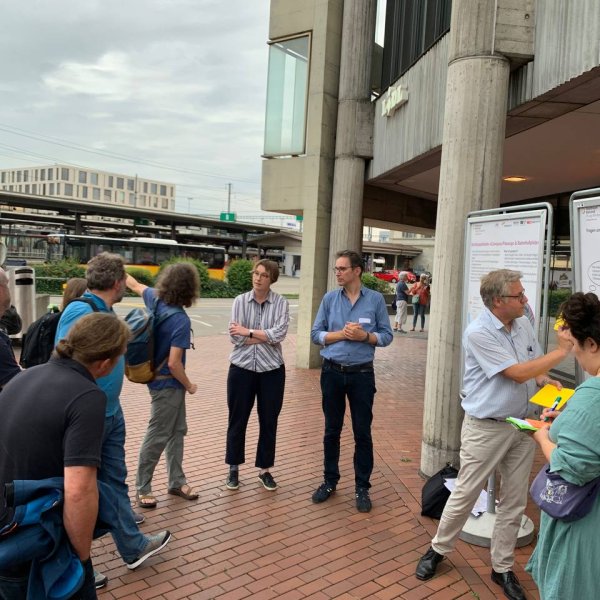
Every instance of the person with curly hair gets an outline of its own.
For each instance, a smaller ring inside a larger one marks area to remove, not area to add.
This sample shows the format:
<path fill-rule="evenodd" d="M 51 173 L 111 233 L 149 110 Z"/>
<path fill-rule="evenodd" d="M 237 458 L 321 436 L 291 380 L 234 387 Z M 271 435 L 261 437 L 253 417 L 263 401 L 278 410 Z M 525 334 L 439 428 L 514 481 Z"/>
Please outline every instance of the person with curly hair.
<path fill-rule="evenodd" d="M 197 269 L 188 261 L 169 265 L 160 274 L 154 289 L 137 281 L 132 275 L 127 275 L 126 284 L 128 288 L 142 297 L 147 308 L 158 316 L 174 307 L 179 307 L 179 311 L 169 315 L 158 323 L 155 332 L 154 364 L 158 365 L 156 378 L 147 385 L 152 399 L 150 421 L 140 450 L 136 481 L 138 506 L 147 509 L 156 507 L 157 501 L 152 492 L 152 478 L 161 454 L 165 452 L 168 480 L 168 493 L 189 500 L 197 500 L 198 494 L 187 482 L 183 469 L 184 437 L 187 432 L 185 393 L 195 394 L 198 386 L 190 380 L 185 369 L 185 352 L 191 345 L 191 322 L 183 307 L 191 307 L 199 294 L 200 283 Z"/>
<path fill-rule="evenodd" d="M 550 471 L 557 473 L 568 482 L 581 486 L 600 476 L 600 448 L 598 442 L 600 438 L 600 302 L 596 294 L 579 292 L 572 295 L 559 309 L 564 323 L 558 334 L 572 342 L 574 356 L 581 367 L 591 376 L 578 387 L 562 412 L 545 409 L 543 415 L 553 422 L 532 435 L 550 464 Z M 531 573 L 543 600 L 563 600 L 569 598 L 595 598 L 598 592 L 596 579 L 589 567 L 600 562 L 600 547 L 597 542 L 597 530 L 600 525 L 600 498 L 596 497 L 593 507 L 589 513 L 577 521 L 567 522 L 553 518 L 541 511 L 538 543 L 525 569 Z"/>

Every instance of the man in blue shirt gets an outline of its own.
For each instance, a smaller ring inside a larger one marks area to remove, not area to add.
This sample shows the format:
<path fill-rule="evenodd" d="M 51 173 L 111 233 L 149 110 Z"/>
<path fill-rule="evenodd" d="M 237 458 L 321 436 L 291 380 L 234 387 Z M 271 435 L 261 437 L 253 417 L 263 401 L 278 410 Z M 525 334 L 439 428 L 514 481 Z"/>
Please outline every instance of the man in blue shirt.
<path fill-rule="evenodd" d="M 356 507 L 361 512 L 368 512 L 372 509 L 369 493 L 371 475 L 373 467 L 373 447 L 371 434 L 372 410 L 375 392 L 373 361 L 376 346 L 385 347 L 393 341 L 393 335 L 387 310 L 383 296 L 378 292 L 362 287 L 361 277 L 364 267 L 362 257 L 357 252 L 346 250 L 338 253 L 334 269 L 339 289 L 326 294 L 321 303 L 311 333 L 312 342 L 322 346 L 321 355 L 324 359 L 321 374 L 322 404 L 325 420 L 324 449 L 324 481 L 312 496 L 312 502 L 319 503 L 326 501 L 335 490 L 340 477 L 339 468 L 340 441 L 347 395 L 351 413 L 355 443 L 354 463 L 356 490 Z"/>
<path fill-rule="evenodd" d="M 122 355 L 111 373 L 96 380 L 97 384 L 106 394 L 107 400 L 101 461 L 101 466 L 98 472 L 98 479 L 111 486 L 120 504 L 119 513 L 120 521 L 111 532 L 118 550 L 130 570 L 139 566 L 148 558 L 163 548 L 169 540 L 171 534 L 166 530 L 148 537 L 140 532 L 129 499 L 125 458 L 125 423 L 120 398 L 124 374 L 124 359 Z M 122 300 L 126 289 L 126 274 L 122 257 L 104 252 L 92 258 L 88 263 L 86 274 L 88 289 L 83 296 L 91 301 L 99 312 L 113 313 L 112 306 Z M 65 337 L 73 324 L 86 314 L 94 313 L 93 307 L 84 302 L 71 302 L 64 309 L 57 328 L 55 344 Z M 98 574 L 97 579 L 98 588 L 105 584 L 106 577 Z"/>

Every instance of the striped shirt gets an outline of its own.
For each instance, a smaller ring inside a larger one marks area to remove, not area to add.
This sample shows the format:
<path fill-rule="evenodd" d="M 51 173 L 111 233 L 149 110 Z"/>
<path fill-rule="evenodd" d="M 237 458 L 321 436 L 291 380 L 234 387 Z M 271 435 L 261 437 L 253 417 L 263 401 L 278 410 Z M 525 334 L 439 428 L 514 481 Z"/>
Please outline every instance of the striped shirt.
<path fill-rule="evenodd" d="M 481 419 L 489 418 L 502 419 L 510 416 L 524 418 L 528 411 L 528 401 L 536 389 L 535 379 L 520 384 L 503 375 L 502 371 L 516 364 L 526 362 L 543 355 L 530 323 L 526 317 L 521 317 L 512 321 L 510 333 L 505 329 L 501 321 L 487 308 L 466 328 L 463 337 L 463 343 L 465 359 L 465 370 L 462 394 L 462 407 L 468 415 Z"/>
<path fill-rule="evenodd" d="M 270 290 L 266 300 L 261 304 L 255 300 L 254 289 L 236 297 L 233 303 L 231 321 L 253 330 L 262 331 L 266 334 L 269 343 L 246 344 L 248 337 L 237 335 L 230 336 L 231 342 L 235 345 L 230 357 L 231 363 L 239 367 L 256 372 L 264 372 L 273 370 L 278 368 L 284 363 L 281 344 L 287 333 L 289 321 L 289 305 L 287 300 L 280 295 Z"/>

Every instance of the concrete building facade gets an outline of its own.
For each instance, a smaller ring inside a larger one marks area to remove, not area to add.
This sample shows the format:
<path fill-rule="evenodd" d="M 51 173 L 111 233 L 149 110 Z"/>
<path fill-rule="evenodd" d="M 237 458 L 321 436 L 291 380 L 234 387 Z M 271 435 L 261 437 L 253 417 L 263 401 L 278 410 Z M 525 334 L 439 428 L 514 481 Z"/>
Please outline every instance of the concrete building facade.
<path fill-rule="evenodd" d="M 83 202 L 89 201 L 143 208 L 175 211 L 175 184 L 92 169 L 57 164 L 49 165 L 8 169 L 0 169 L 0 190 L 51 197 L 58 197 L 76 200 Z"/>
<path fill-rule="evenodd" d="M 600 104 L 600 4 L 595 0 L 550 1 L 532 0 L 387 0 L 384 51 L 375 47 L 374 0 L 271 0 L 269 39 L 271 58 L 280 51 L 279 73 L 269 70 L 269 93 L 280 100 L 267 105 L 267 123 L 289 136 L 286 127 L 296 132 L 292 151 L 281 145 L 276 153 L 265 150 L 262 187 L 262 209 L 304 215 L 299 321 L 298 366 L 318 366 L 318 349 L 310 345 L 308 333 L 320 300 L 326 290 L 333 253 L 361 243 L 355 234 L 364 225 L 436 235 L 432 268 L 434 279 L 428 349 L 421 471 L 430 475 L 448 460 L 457 461 L 462 414 L 459 398 L 462 272 L 465 220 L 470 211 L 532 201 L 548 201 L 555 207 L 555 239 L 569 234 L 568 199 L 572 191 L 600 186 Z M 286 48 L 287 40 L 305 39 L 302 54 Z M 364 87 L 368 80 L 373 91 L 366 103 Z M 294 78 L 286 68 L 295 61 Z"/>

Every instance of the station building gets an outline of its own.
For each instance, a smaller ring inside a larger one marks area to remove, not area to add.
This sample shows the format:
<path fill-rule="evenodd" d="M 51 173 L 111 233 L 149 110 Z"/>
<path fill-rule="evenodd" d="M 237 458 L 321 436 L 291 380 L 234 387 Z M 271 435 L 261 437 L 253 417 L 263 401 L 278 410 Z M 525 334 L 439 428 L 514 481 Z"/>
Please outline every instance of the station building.
<path fill-rule="evenodd" d="M 421 471 L 431 475 L 449 460 L 457 460 L 462 416 L 459 398 L 460 385 L 462 268 L 466 217 L 472 211 L 543 201 L 555 207 L 553 239 L 568 239 L 569 231 L 568 199 L 572 191 L 600 187 L 600 3 L 596 0 L 386 0 L 270 0 L 269 66 L 262 187 L 262 209 L 303 216 L 302 263 L 298 331 L 308 333 L 324 292 L 336 285 L 330 271 L 337 251 L 347 248 L 361 249 L 363 225 L 434 235 L 432 308 L 429 326 Z M 297 365 L 309 368 L 319 365 L 318 348 L 310 343 L 309 336 L 298 335 Z M 385 35 L 383 49 L 375 44 L 377 4 L 385 9 Z"/>

